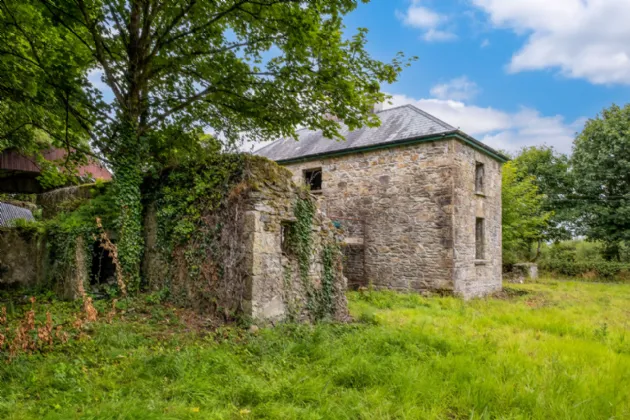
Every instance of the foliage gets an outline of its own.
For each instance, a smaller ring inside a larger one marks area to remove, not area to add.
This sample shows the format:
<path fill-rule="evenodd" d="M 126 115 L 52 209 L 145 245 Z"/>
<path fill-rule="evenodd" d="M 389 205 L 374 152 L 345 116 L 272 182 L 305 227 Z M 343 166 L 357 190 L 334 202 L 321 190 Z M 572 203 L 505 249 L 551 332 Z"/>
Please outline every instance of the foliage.
<path fill-rule="evenodd" d="M 579 222 L 584 233 L 589 239 L 601 241 L 606 244 L 606 256 L 610 259 L 620 259 L 619 250 L 621 242 L 630 242 L 630 180 L 628 176 L 630 172 L 630 104 L 622 108 L 616 105 L 604 110 L 596 118 L 588 120 L 584 129 L 575 140 L 572 161 L 573 169 L 576 179 L 576 191 L 579 197 L 576 203 L 581 215 Z"/>
<path fill-rule="evenodd" d="M 161 246 L 168 252 L 172 252 L 175 246 L 193 240 L 199 233 L 199 229 L 203 229 L 202 217 L 205 213 L 217 210 L 224 201 L 230 188 L 242 180 L 245 155 L 235 154 L 223 154 L 219 152 L 219 145 L 215 143 L 212 147 L 206 150 L 202 154 L 180 161 L 176 168 L 169 169 L 156 179 L 154 196 L 158 213 L 158 222 Z"/>
<path fill-rule="evenodd" d="M 298 262 L 299 274 L 305 287 L 310 286 L 309 278 L 309 274 L 311 262 L 313 246 L 312 229 L 313 218 L 315 213 L 315 205 L 309 198 L 299 199 L 295 202 L 294 213 L 296 220 L 289 232 L 288 242 L 290 248 L 294 249 Z"/>
<path fill-rule="evenodd" d="M 92 54 L 83 47 L 78 39 L 67 35 L 69 30 L 80 31 L 75 22 L 70 22 L 68 28 L 53 22 L 43 8 L 43 2 L 36 0 L 2 1 L 0 5 L 0 92 L 0 151 L 7 148 L 14 148 L 28 156 L 33 157 L 40 163 L 44 163 L 41 152 L 53 146 L 68 150 L 68 158 L 63 162 L 67 168 L 71 168 L 82 160 L 88 148 L 85 130 L 91 127 L 91 120 L 99 114 L 92 104 L 98 99 L 98 93 L 87 80 L 87 72 L 92 63 Z"/>
<path fill-rule="evenodd" d="M 4 55 L 22 66 L 7 68 L 14 80 L 22 68 L 36 86 L 45 85 L 49 94 L 62 101 L 62 106 L 54 102 L 53 118 L 65 113 L 65 140 L 83 135 L 90 140 L 113 164 L 119 209 L 119 237 L 122 265 L 135 286 L 141 250 L 139 186 L 144 172 L 151 170 L 159 171 L 165 163 L 162 158 L 180 150 L 194 148 L 202 129 L 209 127 L 231 148 L 244 133 L 250 141 L 293 135 L 299 125 L 322 130 L 327 137 L 338 137 L 341 121 L 351 128 L 378 124 L 378 119 L 370 111 L 373 105 L 385 99 L 379 84 L 393 82 L 408 63 L 400 52 L 389 64 L 370 58 L 365 48 L 367 31 L 361 27 L 349 39 L 344 33 L 343 17 L 357 7 L 358 0 L 250 0 L 161 2 L 156 0 L 62 0 L 52 3 L 46 0 L 4 0 L 0 23 L 13 28 L 3 40 Z M 107 104 L 87 82 L 87 69 L 99 71 L 115 99 Z M 22 108 L 36 107 L 38 97 L 27 96 L 18 98 Z M 9 108 L 3 99 L 0 115 L 9 115 Z M 23 86 L 13 82 L 11 89 L 19 92 Z M 49 135 L 58 137 L 56 125 Z M 54 70 L 68 67 L 67 74 Z M 9 135 L 16 129 L 9 124 Z"/>
<path fill-rule="evenodd" d="M 504 263 L 513 263 L 527 255 L 532 243 L 544 237 L 543 232 L 552 213 L 543 209 L 544 196 L 540 195 L 532 177 L 521 178 L 517 171 L 517 167 L 512 161 L 503 165 L 502 178 L 502 226 Z"/>
<path fill-rule="evenodd" d="M 539 268 L 544 271 L 559 275 L 571 277 L 581 277 L 595 279 L 602 279 L 606 281 L 626 281 L 630 280 L 630 264 L 612 261 L 579 261 L 579 262 L 567 260 L 548 260 L 539 262 Z"/>
<path fill-rule="evenodd" d="M 573 188 L 568 156 L 557 152 L 552 147 L 544 146 L 533 146 L 524 148 L 513 158 L 512 163 L 516 167 L 517 179 L 521 181 L 530 178 L 532 182 L 538 189 L 538 193 L 543 196 L 542 203 L 542 210 L 551 214 L 546 225 L 540 235 L 540 241 L 556 241 L 570 239 L 572 235 L 572 228 L 576 215 L 571 200 Z"/>
<path fill-rule="evenodd" d="M 73 206 L 68 211 L 62 212 L 54 218 L 45 222 L 47 245 L 50 252 L 49 258 L 52 263 L 50 267 L 48 276 L 51 284 L 63 284 L 71 272 L 76 269 L 83 269 L 90 273 L 92 246 L 102 231 L 97 224 L 97 218 L 102 219 L 104 228 L 111 231 L 114 227 L 117 216 L 117 209 L 115 205 L 115 198 L 109 184 L 97 183 L 91 190 L 92 198 Z M 77 246 L 85 246 L 85 256 L 91 256 L 85 261 L 86 267 L 75 267 Z"/>
<path fill-rule="evenodd" d="M 540 261 L 551 260 L 555 260 L 579 262 L 598 261 L 603 260 L 602 254 L 603 246 L 601 243 L 581 240 L 573 240 L 569 241 L 562 241 L 549 244 L 544 244 L 541 248 L 541 254 Z"/>
<path fill-rule="evenodd" d="M 0 416 L 4 418 L 147 418 L 297 418 L 356 419 L 398 418 L 421 419 L 463 418 L 592 419 L 629 417 L 630 403 L 624 390 L 630 387 L 630 346 L 626 314 L 630 298 L 630 286 L 546 280 L 538 284 L 514 285 L 500 298 L 465 301 L 450 297 L 427 297 L 389 292 L 352 292 L 349 296 L 353 317 L 375 320 L 367 324 L 282 325 L 252 333 L 234 327 L 199 333 L 168 307 L 143 305 L 134 301 L 109 324 L 101 321 L 91 324 L 81 341 L 71 341 L 45 355 L 22 355 L 9 364 L 0 364 Z M 46 307 L 55 318 L 63 302 Z"/>
<path fill-rule="evenodd" d="M 51 352 L 58 346 L 62 346 L 70 340 L 80 339 L 83 335 L 81 328 L 87 323 L 97 321 L 98 313 L 91 302 L 91 298 L 84 297 L 82 309 L 76 313 L 72 313 L 69 317 L 65 314 L 60 317 L 57 313 L 54 320 L 50 311 L 46 311 L 44 316 L 37 316 L 36 297 L 30 297 L 29 301 L 31 305 L 29 310 L 25 310 L 21 317 L 8 316 L 6 306 L 0 307 L 0 329 L 5 332 L 0 334 L 0 355 L 6 359 L 7 363 L 21 354 L 27 354 Z M 112 321 L 115 309 L 108 316 L 108 322 Z"/>

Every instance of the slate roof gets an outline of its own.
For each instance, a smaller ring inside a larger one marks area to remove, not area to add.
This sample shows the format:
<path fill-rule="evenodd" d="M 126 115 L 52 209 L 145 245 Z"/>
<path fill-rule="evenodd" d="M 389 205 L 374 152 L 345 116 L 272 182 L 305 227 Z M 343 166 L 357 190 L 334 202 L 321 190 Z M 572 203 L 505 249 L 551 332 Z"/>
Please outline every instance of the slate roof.
<path fill-rule="evenodd" d="M 0 203 L 0 227 L 8 227 L 12 225 L 11 221 L 18 219 L 34 220 L 32 213 L 29 209 L 24 208 L 5 203 Z"/>
<path fill-rule="evenodd" d="M 419 140 L 451 135 L 456 135 L 481 150 L 500 160 L 508 160 L 498 152 L 450 125 L 412 105 L 406 105 L 377 112 L 382 124 L 374 128 L 366 127 L 351 131 L 343 125 L 340 133 L 346 141 L 338 141 L 325 138 L 320 130 L 316 131 L 307 129 L 297 131 L 298 141 L 291 138 L 280 139 L 258 150 L 253 153 L 280 162 L 302 160 L 341 153 L 358 152 L 368 148 L 392 146 L 414 140 Z"/>

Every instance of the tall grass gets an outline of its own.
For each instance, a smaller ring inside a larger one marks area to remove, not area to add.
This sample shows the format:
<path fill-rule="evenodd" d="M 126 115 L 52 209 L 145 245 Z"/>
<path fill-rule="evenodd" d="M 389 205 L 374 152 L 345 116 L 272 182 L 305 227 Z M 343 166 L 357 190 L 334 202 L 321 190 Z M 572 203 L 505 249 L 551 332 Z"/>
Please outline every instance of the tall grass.
<path fill-rule="evenodd" d="M 95 419 L 233 419 L 245 418 L 292 419 L 569 419 L 630 418 L 630 336 L 630 286 L 548 281 L 541 284 L 516 285 L 499 298 L 465 301 L 448 297 L 426 298 L 389 292 L 350 292 L 351 312 L 359 322 L 346 325 L 322 324 L 315 326 L 283 325 L 254 334 L 236 329 L 222 329 L 205 337 L 173 326 L 173 320 L 158 313 L 153 319 L 141 319 L 95 324 L 87 339 L 69 344 L 48 355 L 23 356 L 0 366 L 0 418 Z"/>

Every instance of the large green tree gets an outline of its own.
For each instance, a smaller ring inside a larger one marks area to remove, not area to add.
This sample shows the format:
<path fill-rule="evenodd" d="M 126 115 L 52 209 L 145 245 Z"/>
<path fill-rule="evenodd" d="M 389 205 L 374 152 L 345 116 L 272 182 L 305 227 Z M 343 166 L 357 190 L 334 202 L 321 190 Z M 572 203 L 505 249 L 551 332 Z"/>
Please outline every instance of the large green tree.
<path fill-rule="evenodd" d="M 544 236 L 544 232 L 552 213 L 544 209 L 545 196 L 541 194 L 535 182 L 535 178 L 531 176 L 523 177 L 519 174 L 518 165 L 513 160 L 503 165 L 502 172 L 502 236 L 504 256 L 504 262 L 510 263 L 529 258 L 529 253 L 532 243 L 540 241 Z"/>
<path fill-rule="evenodd" d="M 10 2 L 0 0 L 0 151 L 10 147 L 42 161 L 40 152 L 52 146 L 68 149 L 66 166 L 81 159 L 89 150 L 86 133 L 99 110 L 92 105 L 97 102 L 98 93 L 87 80 L 86 73 L 93 61 L 89 54 L 80 48 L 78 40 L 62 36 L 64 31 L 44 16 L 27 0 L 20 2 Z"/>
<path fill-rule="evenodd" d="M 547 224 L 541 227 L 541 231 L 539 235 L 537 251 L 534 259 L 538 258 L 542 241 L 557 241 L 570 239 L 573 233 L 575 214 L 572 198 L 573 194 L 572 178 L 568 156 L 557 152 L 552 147 L 544 146 L 530 146 L 522 149 L 512 160 L 518 181 L 529 179 L 537 188 L 538 194 L 542 195 L 542 210 L 550 214 Z"/>
<path fill-rule="evenodd" d="M 357 7 L 359 0 L 0 0 L 8 12 L 27 7 L 29 16 L 6 12 L 7 16 L 15 15 L 19 40 L 3 47 L 9 55 L 16 50 L 37 68 L 46 64 L 35 57 L 47 48 L 45 42 L 36 43 L 42 22 L 60 30 L 55 42 L 73 67 L 86 54 L 91 58 L 92 68 L 101 72 L 114 97 L 109 108 L 83 86 L 80 105 L 72 107 L 82 128 L 109 160 L 115 172 L 115 184 L 121 212 L 119 220 L 119 242 L 120 258 L 127 275 L 137 274 L 142 247 L 140 227 L 140 185 L 144 171 L 156 166 L 168 151 L 196 143 L 202 130 L 209 128 L 227 144 L 234 144 L 243 134 L 253 141 L 293 135 L 298 125 L 321 129 L 330 137 L 337 137 L 340 121 L 352 128 L 378 123 L 370 111 L 373 104 L 384 100 L 379 84 L 394 81 L 406 63 L 400 53 L 390 64 L 375 60 L 365 51 L 366 29 L 360 29 L 351 37 L 346 36 L 342 18 Z M 57 55 L 51 64 L 58 65 L 63 61 Z"/>
<path fill-rule="evenodd" d="M 575 140 L 572 158 L 573 174 L 575 178 L 575 189 L 578 197 L 574 204 L 579 208 L 581 215 L 579 222 L 585 235 L 590 239 L 602 241 L 606 246 L 606 257 L 618 260 L 621 243 L 630 243 L 630 104 L 623 107 L 613 105 L 587 122 L 584 129 Z"/>

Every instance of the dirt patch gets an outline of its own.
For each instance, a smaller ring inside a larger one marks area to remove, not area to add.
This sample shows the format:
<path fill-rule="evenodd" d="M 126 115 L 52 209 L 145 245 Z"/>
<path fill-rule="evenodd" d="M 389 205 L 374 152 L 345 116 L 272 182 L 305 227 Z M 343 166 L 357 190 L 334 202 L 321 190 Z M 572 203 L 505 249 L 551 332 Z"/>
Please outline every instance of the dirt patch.
<path fill-rule="evenodd" d="M 502 300 L 511 300 L 515 298 L 532 294 L 534 293 L 526 290 L 507 287 L 504 287 L 503 290 L 494 293 L 491 297 Z"/>

